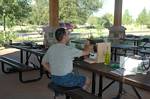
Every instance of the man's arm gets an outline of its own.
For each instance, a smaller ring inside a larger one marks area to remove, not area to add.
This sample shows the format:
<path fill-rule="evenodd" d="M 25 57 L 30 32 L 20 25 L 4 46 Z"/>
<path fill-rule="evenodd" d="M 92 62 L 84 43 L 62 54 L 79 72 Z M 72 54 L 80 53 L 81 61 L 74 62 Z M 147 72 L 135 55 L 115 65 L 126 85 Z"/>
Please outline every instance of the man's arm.
<path fill-rule="evenodd" d="M 83 50 L 82 55 L 83 56 L 89 55 L 90 53 L 89 49 L 88 51 L 86 50 L 87 51 Z"/>
<path fill-rule="evenodd" d="M 49 72 L 50 74 L 50 67 L 49 63 L 42 62 L 42 64 L 45 70 Z"/>
<path fill-rule="evenodd" d="M 93 45 L 92 45 L 88 42 L 87 42 L 84 47 L 83 54 L 83 56 L 89 55 L 90 53 L 93 49 Z"/>

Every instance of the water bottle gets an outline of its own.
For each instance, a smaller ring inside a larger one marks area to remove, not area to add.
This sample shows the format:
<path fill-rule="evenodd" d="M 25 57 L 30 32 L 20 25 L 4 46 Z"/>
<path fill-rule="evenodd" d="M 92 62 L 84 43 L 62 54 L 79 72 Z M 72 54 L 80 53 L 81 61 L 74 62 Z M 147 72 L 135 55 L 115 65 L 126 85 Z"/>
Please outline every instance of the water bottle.
<path fill-rule="evenodd" d="M 110 63 L 110 52 L 108 51 L 108 47 L 107 50 L 105 54 L 105 59 L 104 63 L 105 65 L 109 65 Z"/>

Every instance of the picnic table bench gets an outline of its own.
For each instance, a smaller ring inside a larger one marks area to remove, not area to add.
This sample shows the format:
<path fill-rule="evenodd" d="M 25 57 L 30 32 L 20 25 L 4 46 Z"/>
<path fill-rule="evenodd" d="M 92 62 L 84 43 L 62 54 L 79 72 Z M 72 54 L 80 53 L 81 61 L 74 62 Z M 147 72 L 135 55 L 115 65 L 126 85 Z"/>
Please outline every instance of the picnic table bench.
<path fill-rule="evenodd" d="M 40 79 L 41 78 L 37 78 L 26 80 L 23 79 L 23 72 L 31 71 L 32 70 L 36 70 L 36 68 L 33 68 L 29 66 L 19 62 L 11 58 L 3 56 L 1 56 L 0 59 L 1 64 L 2 68 L 2 72 L 8 74 L 14 72 L 18 72 L 19 74 L 19 78 L 20 82 L 25 83 L 36 81 Z M 13 71 L 11 71 L 7 70 L 4 64 L 6 64 L 10 67 L 11 67 Z"/>
<path fill-rule="evenodd" d="M 64 94 L 66 97 L 66 99 L 71 99 L 69 98 L 74 99 L 101 99 L 101 97 L 96 96 L 93 94 L 86 91 L 79 87 L 64 87 L 57 85 L 52 82 L 51 81 L 48 85 L 48 88 L 54 91 L 54 99 L 56 99 L 57 96 L 62 95 Z"/>

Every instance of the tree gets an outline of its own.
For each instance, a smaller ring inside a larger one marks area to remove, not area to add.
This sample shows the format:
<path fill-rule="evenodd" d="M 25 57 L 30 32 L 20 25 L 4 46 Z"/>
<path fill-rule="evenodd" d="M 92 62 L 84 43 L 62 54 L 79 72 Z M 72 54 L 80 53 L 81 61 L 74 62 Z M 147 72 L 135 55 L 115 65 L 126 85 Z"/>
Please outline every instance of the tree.
<path fill-rule="evenodd" d="M 87 21 L 87 23 L 91 25 L 95 25 L 96 27 L 97 23 L 98 17 L 92 16 L 90 16 Z"/>
<path fill-rule="evenodd" d="M 21 24 L 25 22 L 26 18 L 28 18 L 30 15 L 31 10 L 32 12 L 31 4 L 31 0 L 17 0 L 17 3 L 15 9 L 14 7 L 14 11 L 17 13 L 14 13 L 15 19 L 17 23 Z"/>
<path fill-rule="evenodd" d="M 128 10 L 126 9 L 123 15 L 123 16 L 122 20 L 123 24 L 129 25 L 127 24 L 132 24 L 133 20 L 131 15 L 130 15 Z"/>
<path fill-rule="evenodd" d="M 114 18 L 112 14 L 108 13 L 104 14 L 104 18 L 105 16 L 109 21 L 112 25 L 113 24 Z"/>
<path fill-rule="evenodd" d="M 110 28 L 111 27 L 113 22 L 113 18 L 112 14 L 106 13 L 102 18 L 102 26 L 105 28 Z"/>
<path fill-rule="evenodd" d="M 11 14 L 13 14 L 13 10 L 10 10 L 14 8 L 11 8 L 15 6 L 13 2 L 15 1 L 13 0 L 8 0 L 10 1 L 2 0 L 0 2 L 0 14 L 3 18 L 3 21 L 4 31 L 7 24 L 8 27 L 8 25 L 12 25 L 14 16 Z M 8 20 L 10 21 L 6 21 L 6 19 Z M 9 23 L 9 24 L 6 23 L 10 22 Z"/>
<path fill-rule="evenodd" d="M 49 0 L 35 0 L 35 2 L 32 6 L 31 18 L 30 16 L 29 21 L 29 23 L 39 25 L 43 24 L 47 24 L 49 19 L 49 11 L 48 13 L 49 9 L 49 2 L 48 4 Z"/>
<path fill-rule="evenodd" d="M 0 13 L 1 11 L 0 16 L 1 14 L 4 18 L 4 21 L 6 18 L 6 25 L 8 26 L 12 26 L 16 23 L 18 23 L 18 21 L 22 23 L 23 23 L 23 20 L 28 17 L 31 10 L 30 3 L 31 3 L 30 1 L 32 0 L 1 0 L 0 3 L 0 9 L 1 7 Z M 4 28 L 5 26 L 5 21 L 4 23 Z"/>
<path fill-rule="evenodd" d="M 59 3 L 59 12 L 60 20 L 67 21 L 80 24 L 84 24 L 88 18 L 93 12 L 98 10 L 101 6 L 102 8 L 102 0 L 60 0 Z"/>
<path fill-rule="evenodd" d="M 149 28 L 150 30 L 150 20 L 148 20 L 147 23 L 147 28 Z M 150 17 L 150 10 L 147 16 L 148 16 L 149 19 Z"/>
<path fill-rule="evenodd" d="M 96 27 L 96 25 L 100 26 L 100 24 L 102 28 L 103 27 L 107 28 L 111 26 L 113 22 L 113 18 L 112 14 L 107 13 L 101 17 L 97 17 L 91 16 L 88 18 L 87 23 L 92 24 L 90 25 L 95 25 Z"/>
<path fill-rule="evenodd" d="M 2 0 L 0 0 L 0 20 L 2 18 L 3 12 L 3 6 L 1 6 L 2 4 Z"/>
<path fill-rule="evenodd" d="M 66 22 L 71 22 L 75 23 L 73 22 L 77 23 L 78 22 L 77 17 L 77 9 L 76 0 L 63 0 L 59 1 L 59 14 L 60 18 L 59 16 L 60 20 L 62 20 Z"/>
<path fill-rule="evenodd" d="M 149 20 L 147 12 L 145 8 L 144 8 L 140 14 L 139 15 L 137 19 L 136 20 L 137 23 L 142 25 L 146 25 Z"/>

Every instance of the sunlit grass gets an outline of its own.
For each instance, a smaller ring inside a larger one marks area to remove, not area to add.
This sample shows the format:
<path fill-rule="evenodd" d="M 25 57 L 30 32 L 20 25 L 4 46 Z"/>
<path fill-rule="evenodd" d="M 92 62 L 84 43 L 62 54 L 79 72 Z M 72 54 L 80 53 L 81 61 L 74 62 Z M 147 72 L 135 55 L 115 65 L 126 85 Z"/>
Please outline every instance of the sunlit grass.
<path fill-rule="evenodd" d="M 78 33 L 82 34 L 82 35 L 87 37 L 91 37 L 91 36 L 95 38 L 99 37 L 103 37 L 108 35 L 108 30 L 104 29 L 103 30 L 95 29 L 89 29 L 84 28 L 80 29 L 74 29 L 73 33 Z"/>

